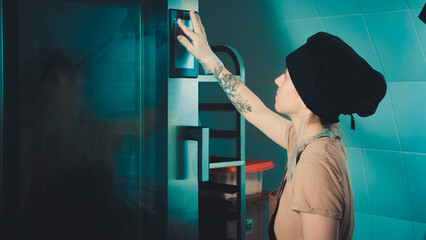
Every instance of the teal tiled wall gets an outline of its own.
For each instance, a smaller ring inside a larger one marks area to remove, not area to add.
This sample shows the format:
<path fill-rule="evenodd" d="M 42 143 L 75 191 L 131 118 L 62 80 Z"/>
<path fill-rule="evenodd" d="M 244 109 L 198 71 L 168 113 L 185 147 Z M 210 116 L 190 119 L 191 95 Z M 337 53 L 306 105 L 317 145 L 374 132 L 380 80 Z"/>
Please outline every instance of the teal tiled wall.
<path fill-rule="evenodd" d="M 274 109 L 274 93 L 278 90 L 273 80 L 283 73 L 286 56 L 305 43 L 308 37 L 319 31 L 324 31 L 338 36 L 347 43 L 375 69 L 384 75 L 388 86 L 387 92 L 374 115 L 364 118 L 355 115 L 356 131 L 350 129 L 350 116 L 341 115 L 339 125 L 344 131 L 344 142 L 348 155 L 348 166 L 354 195 L 355 213 L 355 226 L 354 239 L 409 239 L 422 240 L 426 238 L 426 148 L 426 25 L 417 17 L 425 4 L 425 0 L 248 0 L 215 1 L 200 0 L 200 13 L 211 45 L 228 44 L 236 48 L 242 55 L 247 71 L 246 84 L 269 108 Z M 256 127 L 246 124 L 246 158 L 270 159 L 276 164 L 275 168 L 264 173 L 263 182 L 263 189 L 272 190 L 279 186 L 286 161 L 286 151 L 263 135 Z M 225 61 L 225 66 L 229 66 L 231 62 Z"/>

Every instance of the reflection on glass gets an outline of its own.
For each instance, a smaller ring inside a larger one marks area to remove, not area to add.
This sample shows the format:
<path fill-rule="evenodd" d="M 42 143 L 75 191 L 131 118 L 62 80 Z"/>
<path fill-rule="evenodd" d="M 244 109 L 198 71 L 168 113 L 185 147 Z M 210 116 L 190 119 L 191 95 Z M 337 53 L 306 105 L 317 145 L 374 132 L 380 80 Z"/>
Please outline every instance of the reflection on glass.
<path fill-rule="evenodd" d="M 155 36 L 146 37 L 141 30 L 144 24 L 142 7 L 119 7 L 110 5 L 79 3 L 71 1 L 37 0 L 21 0 L 20 11 L 20 66 L 21 72 L 20 81 L 20 200 L 21 210 L 20 225 L 21 239 L 154 239 L 155 224 L 159 223 L 163 206 L 158 197 L 156 169 L 152 159 L 145 150 L 155 146 L 155 91 L 149 92 L 146 88 L 153 88 L 152 82 L 157 79 L 144 80 L 142 76 L 151 76 L 148 71 L 143 73 L 144 57 L 145 44 L 154 42 Z"/>

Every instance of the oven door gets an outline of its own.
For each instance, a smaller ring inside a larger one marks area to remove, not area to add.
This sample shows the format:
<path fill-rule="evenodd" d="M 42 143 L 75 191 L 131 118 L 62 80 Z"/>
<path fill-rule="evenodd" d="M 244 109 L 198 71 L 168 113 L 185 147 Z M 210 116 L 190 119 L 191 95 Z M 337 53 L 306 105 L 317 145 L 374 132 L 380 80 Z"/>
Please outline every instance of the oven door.
<path fill-rule="evenodd" d="M 18 0 L 14 1 L 2 1 L 2 71 L 2 152 L 1 156 L 2 176 L 1 207 L 2 239 L 167 239 L 167 130 L 167 87 L 168 73 L 163 70 L 167 68 L 167 1 L 151 0 Z"/>

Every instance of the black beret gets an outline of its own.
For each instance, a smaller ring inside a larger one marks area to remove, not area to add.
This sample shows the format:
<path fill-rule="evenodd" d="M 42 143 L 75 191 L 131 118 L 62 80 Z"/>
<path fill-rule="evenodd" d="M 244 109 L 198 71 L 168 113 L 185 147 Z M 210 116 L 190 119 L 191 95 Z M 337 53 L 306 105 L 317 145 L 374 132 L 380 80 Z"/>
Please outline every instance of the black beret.
<path fill-rule="evenodd" d="M 356 113 L 363 118 L 374 114 L 379 104 L 385 95 L 387 86 L 383 75 L 374 69 L 347 44 L 338 37 L 325 32 L 318 32 L 308 38 L 306 43 L 291 53 L 286 58 L 286 65 L 288 69 L 294 85 L 299 95 L 307 107 L 315 114 L 331 123 L 339 122 L 339 114 L 351 115 L 351 129 L 355 129 L 354 120 L 352 114 Z"/>

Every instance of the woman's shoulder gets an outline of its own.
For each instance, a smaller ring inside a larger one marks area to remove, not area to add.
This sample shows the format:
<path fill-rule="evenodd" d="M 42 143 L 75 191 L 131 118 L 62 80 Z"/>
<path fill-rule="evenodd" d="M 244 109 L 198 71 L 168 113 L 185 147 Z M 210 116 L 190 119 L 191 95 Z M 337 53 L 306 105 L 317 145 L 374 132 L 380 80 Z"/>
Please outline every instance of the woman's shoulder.
<path fill-rule="evenodd" d="M 310 159 L 310 161 L 315 161 L 319 163 L 325 167 L 328 171 L 339 178 L 344 174 L 343 172 L 346 168 L 343 167 L 346 165 L 347 159 L 346 151 L 340 139 L 329 137 L 323 137 L 325 138 L 316 139 L 319 141 L 315 141 L 308 145 L 303 153 L 302 152 L 301 158 Z"/>
<path fill-rule="evenodd" d="M 345 158 L 346 156 L 346 151 L 344 147 L 340 137 L 338 136 L 332 135 L 334 136 L 326 137 L 322 137 L 317 139 L 311 143 L 307 145 L 304 152 L 306 152 L 305 155 L 309 155 L 318 156 L 324 157 L 331 156 L 335 158 Z"/>

